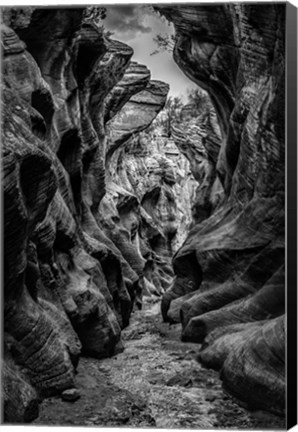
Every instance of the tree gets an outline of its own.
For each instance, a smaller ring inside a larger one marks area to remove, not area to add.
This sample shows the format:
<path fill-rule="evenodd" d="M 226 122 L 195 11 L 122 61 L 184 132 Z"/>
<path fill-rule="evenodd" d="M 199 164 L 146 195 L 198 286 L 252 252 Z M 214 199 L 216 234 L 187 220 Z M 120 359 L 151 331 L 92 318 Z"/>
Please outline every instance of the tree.
<path fill-rule="evenodd" d="M 164 108 L 158 116 L 155 121 L 155 126 L 163 128 L 167 136 L 170 137 L 171 135 L 171 124 L 172 122 L 181 120 L 181 110 L 183 106 L 183 104 L 182 100 L 178 97 L 172 97 L 170 96 L 167 100 Z"/>
<path fill-rule="evenodd" d="M 211 111 L 213 107 L 210 101 L 208 94 L 199 88 L 194 89 L 196 90 L 188 90 L 188 96 L 187 94 L 188 104 L 192 106 L 193 108 L 194 113 L 198 116 L 204 113 Z"/>
<path fill-rule="evenodd" d="M 84 21 L 88 23 L 90 23 L 90 22 L 94 24 L 98 27 L 102 27 L 102 22 L 106 17 L 107 10 L 105 7 L 93 6 L 87 6 L 84 12 Z"/>
<path fill-rule="evenodd" d="M 158 47 L 155 51 L 154 51 L 149 55 L 155 55 L 163 51 L 172 52 L 174 48 L 176 40 L 176 38 L 174 34 L 171 35 L 167 34 L 164 35 L 158 34 L 153 40 Z"/>

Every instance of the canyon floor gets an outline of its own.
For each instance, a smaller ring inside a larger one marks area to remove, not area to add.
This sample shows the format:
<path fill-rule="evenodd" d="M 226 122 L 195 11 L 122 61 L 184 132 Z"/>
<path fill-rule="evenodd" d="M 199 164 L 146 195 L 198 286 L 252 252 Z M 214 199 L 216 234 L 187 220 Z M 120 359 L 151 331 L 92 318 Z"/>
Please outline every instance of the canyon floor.
<path fill-rule="evenodd" d="M 213 428 L 260 429 L 285 429 L 285 420 L 263 412 L 252 413 L 241 407 L 228 395 L 222 390 L 218 372 L 203 368 L 196 360 L 197 344 L 180 342 L 180 325 L 170 325 L 162 322 L 159 300 L 145 299 L 143 310 L 133 312 L 130 326 L 123 331 L 124 351 L 114 357 L 102 360 L 87 358 L 81 358 L 75 382 L 82 396 L 76 402 L 66 402 L 57 397 L 47 399 L 40 405 L 40 416 L 33 424 L 38 425 L 60 425 L 110 427 L 186 428 L 207 429 Z"/>

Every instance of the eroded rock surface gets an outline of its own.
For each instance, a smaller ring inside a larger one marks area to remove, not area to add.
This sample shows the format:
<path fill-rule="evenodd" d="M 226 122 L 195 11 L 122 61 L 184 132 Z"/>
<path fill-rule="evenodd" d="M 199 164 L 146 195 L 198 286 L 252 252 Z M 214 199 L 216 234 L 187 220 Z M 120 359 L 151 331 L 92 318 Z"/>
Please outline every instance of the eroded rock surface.
<path fill-rule="evenodd" d="M 127 258 L 129 262 L 134 259 L 135 270 L 140 274 L 144 274 L 145 292 L 158 293 L 163 293 L 172 281 L 173 273 L 171 265 L 171 258 L 184 239 L 192 220 L 190 204 L 195 194 L 197 183 L 191 173 L 188 161 L 178 150 L 173 142 L 158 132 L 156 134 L 151 131 L 142 133 L 129 139 L 120 149 L 116 150 L 109 164 L 108 191 L 101 203 L 101 217 L 114 231 L 116 235 L 121 229 L 123 254 L 128 253 L 129 242 L 133 247 L 133 251 L 139 250 L 139 259 L 135 256 Z M 141 255 L 146 261 L 140 260 Z M 122 236 L 126 232 L 126 239 Z"/>
<path fill-rule="evenodd" d="M 133 51 L 129 46 L 106 37 L 102 28 L 87 20 L 84 8 L 54 9 L 5 9 L 1 26 L 3 46 L 3 117 L 2 121 L 3 143 L 4 232 L 5 266 L 4 307 L 5 332 L 4 417 L 7 422 L 31 421 L 38 413 L 39 398 L 74 388 L 74 374 L 81 352 L 99 358 L 122 352 L 121 329 L 128 325 L 135 298 L 142 290 L 146 253 L 132 244 L 129 251 L 121 247 L 127 233 L 115 232 L 101 217 L 99 208 L 109 183 L 106 179 L 106 164 L 112 150 L 125 142 L 131 135 L 146 128 L 162 108 L 167 96 L 168 86 L 162 82 L 150 81 L 150 73 L 146 67 L 130 62 Z M 123 128 L 135 105 L 142 113 L 138 123 L 130 124 L 127 131 Z M 127 192 L 116 216 L 120 219 L 126 206 Z"/>
<path fill-rule="evenodd" d="M 175 24 L 176 36 L 174 59 L 187 76 L 208 92 L 215 108 L 220 127 L 221 143 L 220 151 L 214 152 L 213 169 L 224 190 L 224 200 L 218 208 L 209 208 L 207 217 L 192 228 L 186 240 L 174 257 L 175 282 L 163 297 L 162 310 L 165 320 L 182 320 L 182 339 L 204 343 L 200 359 L 204 363 L 223 370 L 221 374 L 225 388 L 251 406 L 284 413 L 285 405 L 285 351 L 284 302 L 285 290 L 284 261 L 284 201 L 285 146 L 284 137 L 285 5 L 235 5 L 229 4 L 215 6 L 193 5 L 172 7 L 168 5 L 157 7 L 158 11 Z M 175 139 L 190 153 L 194 145 L 191 138 L 174 128 Z M 186 262 L 190 269 L 185 272 Z"/>
<path fill-rule="evenodd" d="M 200 115 L 191 115 L 187 113 L 187 105 L 184 109 L 185 112 L 179 122 L 173 122 L 171 126 L 171 132 L 175 143 L 180 152 L 189 160 L 192 173 L 198 184 L 195 195 L 192 199 L 192 217 L 195 223 L 198 223 L 209 217 L 220 205 L 224 199 L 224 191 L 221 183 L 216 174 L 216 163 L 222 143 L 222 137 L 217 118 L 213 107 L 208 109 Z"/>

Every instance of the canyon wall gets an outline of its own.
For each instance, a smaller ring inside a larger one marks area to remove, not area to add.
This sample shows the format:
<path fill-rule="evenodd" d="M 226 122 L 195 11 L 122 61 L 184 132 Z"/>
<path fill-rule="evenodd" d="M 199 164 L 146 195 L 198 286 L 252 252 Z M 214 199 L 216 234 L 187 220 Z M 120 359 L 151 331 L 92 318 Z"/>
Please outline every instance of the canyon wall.
<path fill-rule="evenodd" d="M 179 122 L 172 123 L 171 140 L 147 129 L 164 106 L 169 88 L 164 82 L 151 80 L 148 68 L 130 60 L 134 51 L 124 43 L 111 39 L 84 8 L 50 9 L 21 8 L 4 9 L 2 15 L 2 114 L 4 225 L 4 337 L 3 384 L 4 420 L 8 422 L 29 422 L 38 415 L 38 404 L 42 398 L 74 387 L 74 375 L 81 353 L 101 359 L 122 351 L 121 330 L 128 325 L 133 307 L 142 308 L 142 294 L 163 295 L 162 312 L 165 321 L 182 323 L 182 340 L 202 343 L 199 359 L 205 366 L 220 370 L 224 388 L 250 407 L 284 414 L 285 409 L 284 238 L 285 141 L 284 136 L 284 59 L 285 5 L 259 5 L 228 4 L 215 6 L 185 5 L 155 7 L 175 25 L 176 38 L 173 59 L 189 78 L 208 92 L 214 108 L 206 115 L 189 115 L 185 109 Z"/>
<path fill-rule="evenodd" d="M 174 60 L 185 74 L 208 93 L 215 109 L 220 129 L 220 147 L 209 146 L 208 139 L 201 145 L 194 128 L 185 134 L 181 128 L 173 126 L 173 134 L 178 146 L 183 146 L 183 152 L 197 154 L 203 150 L 208 154 L 213 147 L 208 183 L 209 191 L 205 196 L 206 211 L 190 231 L 184 243 L 175 255 L 173 261 L 175 281 L 163 297 L 162 311 L 165 321 L 182 321 L 182 340 L 203 343 L 198 359 L 209 367 L 220 369 L 224 387 L 231 393 L 250 407 L 285 414 L 285 248 L 285 104 L 285 5 L 275 4 L 260 5 L 240 4 L 223 4 L 215 6 L 197 5 L 157 6 L 156 10 L 174 24 L 176 41 L 173 53 Z M 220 191 L 219 182 L 225 194 L 214 207 L 214 192 L 210 188 Z"/>
<path fill-rule="evenodd" d="M 42 398 L 74 387 L 74 375 L 81 353 L 100 358 L 122 351 L 121 329 L 128 325 L 131 312 L 135 304 L 140 307 L 143 287 L 150 286 L 150 280 L 163 278 L 157 296 L 168 287 L 172 272 L 169 261 L 159 256 L 147 242 L 146 233 L 157 229 L 133 190 L 127 190 L 108 175 L 116 154 L 129 140 L 147 128 L 164 106 L 169 88 L 166 83 L 150 80 L 150 71 L 144 66 L 130 61 L 134 50 L 123 43 L 110 39 L 84 8 L 48 9 L 27 8 L 3 9 L 1 29 L 3 62 L 2 93 L 3 188 L 4 194 L 4 350 L 3 383 L 4 420 L 8 422 L 29 422 L 38 415 L 38 403 Z"/>

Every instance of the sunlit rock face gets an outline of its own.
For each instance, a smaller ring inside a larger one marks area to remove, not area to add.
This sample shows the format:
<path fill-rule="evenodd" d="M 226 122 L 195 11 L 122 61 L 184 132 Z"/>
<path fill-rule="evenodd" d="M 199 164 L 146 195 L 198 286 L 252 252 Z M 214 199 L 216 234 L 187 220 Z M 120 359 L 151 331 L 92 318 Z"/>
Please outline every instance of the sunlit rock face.
<path fill-rule="evenodd" d="M 191 223 L 190 203 L 194 197 L 197 183 L 191 173 L 188 161 L 178 150 L 173 141 L 163 136 L 154 136 L 149 133 L 143 133 L 132 139 L 123 147 L 119 150 L 113 159 L 113 167 L 111 177 L 114 182 L 125 187 L 127 191 L 135 195 L 142 207 L 142 214 L 147 213 L 147 220 L 151 219 L 157 233 L 152 232 L 151 247 L 164 256 L 171 256 L 181 244 Z"/>
<path fill-rule="evenodd" d="M 126 261 L 126 265 L 134 275 L 133 279 L 130 274 L 124 274 L 130 285 L 139 280 L 136 294 L 138 304 L 140 304 L 141 293 L 150 293 L 160 294 L 169 286 L 172 275 L 170 263 L 162 260 L 157 266 L 156 261 L 160 261 L 160 257 L 155 257 L 152 247 L 148 242 L 146 232 L 141 233 L 145 213 L 141 206 L 141 199 L 126 179 L 118 176 L 119 170 L 124 169 L 118 162 L 119 155 L 123 148 L 130 148 L 134 137 L 138 137 L 140 133 L 148 127 L 163 107 L 170 87 L 163 82 L 150 80 L 150 73 L 146 67 L 132 62 L 126 71 L 122 79 L 111 93 L 106 106 L 118 106 L 119 110 L 116 115 L 110 115 L 106 124 L 107 135 L 106 160 L 106 172 L 107 192 L 100 205 L 99 218 L 100 223 L 105 233 L 114 243 Z M 148 215 L 146 222 L 150 230 L 156 230 Z M 129 100 L 126 104 L 121 103 L 123 99 Z M 136 173 L 140 178 L 142 173 Z"/>
<path fill-rule="evenodd" d="M 220 126 L 221 145 L 214 162 L 216 175 L 224 191 L 224 198 L 219 207 L 191 229 L 186 240 L 174 257 L 175 283 L 163 297 L 162 310 L 165 320 L 182 320 L 182 339 L 204 343 L 200 356 L 202 362 L 212 367 L 220 368 L 224 386 L 233 394 L 247 403 L 250 407 L 284 413 L 285 405 L 285 357 L 284 297 L 285 293 L 284 266 L 284 201 L 285 146 L 284 137 L 285 5 L 272 4 L 268 5 L 228 4 L 215 6 L 198 5 L 157 7 L 158 11 L 175 24 L 176 42 L 173 55 L 176 62 L 187 76 L 208 92 L 215 108 Z M 189 147 L 178 129 L 173 130 L 188 152 Z"/>
<path fill-rule="evenodd" d="M 216 165 L 218 156 L 222 142 L 222 138 L 216 114 L 212 107 L 206 107 L 202 114 L 198 114 L 193 108 L 190 113 L 187 105 L 182 111 L 181 120 L 172 123 L 171 128 L 171 133 L 174 141 L 181 154 L 183 154 L 189 161 L 192 173 L 195 179 L 198 183 L 196 194 L 192 199 L 191 205 L 192 211 L 192 216 L 195 223 L 200 222 L 209 217 L 220 205 L 224 199 L 224 191 L 220 181 L 216 174 Z"/>
<path fill-rule="evenodd" d="M 128 117 L 133 105 L 143 106 L 139 124 L 132 123 L 132 133 L 145 129 L 163 107 L 168 89 L 166 84 L 150 80 L 150 74 L 146 67 L 130 62 L 133 51 L 128 45 L 106 38 L 102 28 L 86 20 L 84 8 L 50 9 L 21 8 L 4 10 L 2 26 L 3 56 L 2 117 L 5 267 L 4 300 L 5 341 L 4 392 L 4 421 L 21 422 L 34 420 L 38 413 L 38 402 L 41 397 L 59 393 L 74 386 L 74 372 L 82 352 L 100 358 L 122 351 L 121 329 L 128 325 L 134 299 L 143 286 L 144 265 L 147 261 L 145 248 L 137 244 L 128 251 L 121 248 L 122 233 L 115 232 L 100 213 L 100 204 L 110 184 L 106 177 L 106 157 L 109 150 L 120 147 L 122 132 L 129 138 L 119 125 L 118 111 Z M 131 232 L 134 223 L 128 209 L 134 206 L 135 197 L 131 201 L 126 191 L 121 196 L 116 215 Z M 115 120 L 115 132 L 110 124 Z"/>
<path fill-rule="evenodd" d="M 117 150 L 112 157 L 108 168 L 109 174 L 108 191 L 101 204 L 101 216 L 115 231 L 117 224 L 126 237 L 123 242 L 123 247 L 128 247 L 129 241 L 139 252 L 139 266 L 136 270 L 145 276 L 145 290 L 161 293 L 168 287 L 172 281 L 171 257 L 185 238 L 186 233 L 192 222 L 190 204 L 194 198 L 196 189 L 198 184 L 191 172 L 188 161 L 179 151 L 173 141 L 164 136 L 154 128 L 149 132 L 144 132 L 133 137 Z M 140 260 L 140 255 L 145 258 L 142 263 Z M 114 212 L 110 211 L 113 204 Z"/>

